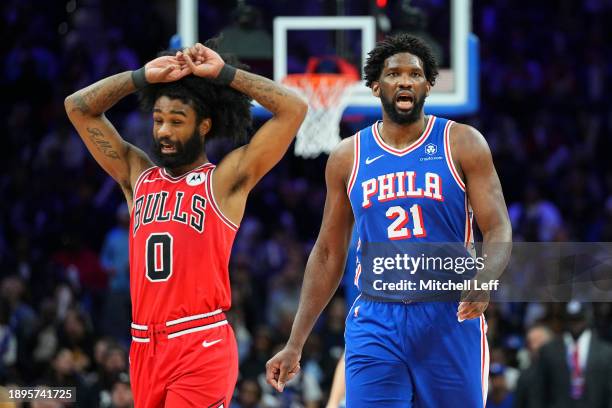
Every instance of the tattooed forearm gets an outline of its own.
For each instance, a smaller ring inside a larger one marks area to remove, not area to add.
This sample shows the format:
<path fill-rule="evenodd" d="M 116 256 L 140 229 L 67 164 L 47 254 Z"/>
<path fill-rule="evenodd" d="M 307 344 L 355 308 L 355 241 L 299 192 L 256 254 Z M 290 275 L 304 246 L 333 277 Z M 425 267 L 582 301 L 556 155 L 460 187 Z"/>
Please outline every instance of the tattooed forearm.
<path fill-rule="evenodd" d="M 295 94 L 279 84 L 264 77 L 241 70 L 237 70 L 236 75 L 230 86 L 248 95 L 254 99 L 267 109 L 276 114 L 286 110 L 291 110 L 294 105 L 292 101 L 297 100 L 301 101 Z"/>
<path fill-rule="evenodd" d="M 71 109 L 70 108 L 70 113 L 77 111 L 78 111 L 83 114 L 87 114 L 90 112 L 90 108 L 86 102 L 85 101 L 82 95 L 78 94 L 76 94 L 73 99 L 72 101 L 73 105 Z"/>
<path fill-rule="evenodd" d="M 77 92 L 67 99 L 67 103 L 71 103 L 68 110 L 69 113 L 78 112 L 89 115 L 100 115 L 110 108 L 122 98 L 135 91 L 130 72 L 124 72 L 101 80 Z"/>
<path fill-rule="evenodd" d="M 99 151 L 103 153 L 107 157 L 116 160 L 120 158 L 118 153 L 114 150 L 112 145 L 106 138 L 100 129 L 96 128 L 89 128 L 88 126 L 87 130 L 89 138 L 96 146 Z"/>

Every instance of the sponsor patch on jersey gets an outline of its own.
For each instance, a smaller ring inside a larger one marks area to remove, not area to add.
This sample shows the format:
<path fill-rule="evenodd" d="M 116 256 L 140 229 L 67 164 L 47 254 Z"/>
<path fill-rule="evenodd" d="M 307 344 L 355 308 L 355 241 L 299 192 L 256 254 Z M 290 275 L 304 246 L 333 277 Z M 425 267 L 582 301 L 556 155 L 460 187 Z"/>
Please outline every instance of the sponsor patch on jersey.
<path fill-rule="evenodd" d="M 430 156 L 432 156 L 437 153 L 437 147 L 435 144 L 431 143 L 430 143 L 425 146 L 425 152 Z"/>
<path fill-rule="evenodd" d="M 438 148 L 436 144 L 432 143 L 429 143 L 424 147 L 424 151 L 427 156 L 423 157 L 420 158 L 419 161 L 423 162 L 426 161 L 437 160 L 441 160 L 444 158 L 441 156 L 434 156 L 438 153 Z"/>
<path fill-rule="evenodd" d="M 189 186 L 196 186 L 201 184 L 205 182 L 205 174 L 202 172 L 196 172 L 198 173 L 193 173 L 187 176 L 186 181 Z"/>

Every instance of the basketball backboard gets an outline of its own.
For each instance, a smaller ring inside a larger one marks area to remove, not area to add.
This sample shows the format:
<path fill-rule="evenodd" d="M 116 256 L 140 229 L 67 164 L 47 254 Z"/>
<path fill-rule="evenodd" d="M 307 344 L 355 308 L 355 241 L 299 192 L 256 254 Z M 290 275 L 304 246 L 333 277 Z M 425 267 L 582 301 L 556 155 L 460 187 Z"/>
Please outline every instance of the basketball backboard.
<path fill-rule="evenodd" d="M 449 0 L 450 16 L 448 23 L 450 26 L 448 44 L 450 57 L 448 63 L 441 66 L 439 77 L 425 105 L 425 111 L 432 114 L 450 116 L 466 115 L 475 112 L 479 105 L 479 62 L 478 39 L 471 31 L 471 2 L 467 0 Z M 290 69 L 291 52 L 301 46 L 298 37 L 291 43 L 291 36 L 295 33 L 302 33 L 302 39 L 311 39 L 324 32 L 343 32 L 350 34 L 344 40 L 350 42 L 349 47 L 361 49 L 354 54 L 360 55 L 360 61 L 353 61 L 361 73 L 368 52 L 376 45 L 376 18 L 371 16 L 281 16 L 274 19 L 274 80 L 280 82 L 288 73 L 292 73 Z M 371 91 L 363 80 L 355 85 L 345 115 L 362 115 L 374 118 L 381 115 L 380 100 L 371 95 Z M 267 111 L 260 106 L 255 106 L 253 112 L 255 116 L 268 116 Z M 322 47 L 321 54 L 330 52 Z M 307 49 L 313 53 L 313 46 Z"/>

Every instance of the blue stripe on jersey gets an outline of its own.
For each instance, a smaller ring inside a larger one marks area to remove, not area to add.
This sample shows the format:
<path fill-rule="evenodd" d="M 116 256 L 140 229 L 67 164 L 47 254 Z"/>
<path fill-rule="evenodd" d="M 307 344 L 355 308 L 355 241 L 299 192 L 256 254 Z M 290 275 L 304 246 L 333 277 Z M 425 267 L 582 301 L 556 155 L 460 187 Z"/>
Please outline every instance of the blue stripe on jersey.
<path fill-rule="evenodd" d="M 387 145 L 378 132 L 379 121 L 357 133 L 355 143 L 355 161 L 348 192 L 355 219 L 355 223 L 362 245 L 369 243 L 438 242 L 454 242 L 467 243 L 472 240 L 471 223 L 471 212 L 466 196 L 463 181 L 459 178 L 453 165 L 448 138 L 452 121 L 431 115 L 428 120 L 425 132 L 410 146 L 401 150 Z"/>

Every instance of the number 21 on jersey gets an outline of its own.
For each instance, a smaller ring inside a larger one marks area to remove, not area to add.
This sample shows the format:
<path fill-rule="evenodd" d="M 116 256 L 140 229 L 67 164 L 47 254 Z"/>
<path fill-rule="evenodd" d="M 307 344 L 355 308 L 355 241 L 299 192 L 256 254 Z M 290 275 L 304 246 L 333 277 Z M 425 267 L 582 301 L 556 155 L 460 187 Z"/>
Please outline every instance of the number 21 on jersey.
<path fill-rule="evenodd" d="M 423 225 L 422 208 L 417 204 L 410 206 L 409 213 L 401 206 L 395 206 L 389 207 L 385 214 L 388 219 L 395 220 L 387 227 L 388 238 L 392 240 L 398 240 L 407 239 L 413 237 L 418 238 L 425 237 L 427 234 Z M 412 232 L 406 226 L 410 220 L 412 217 Z"/>

